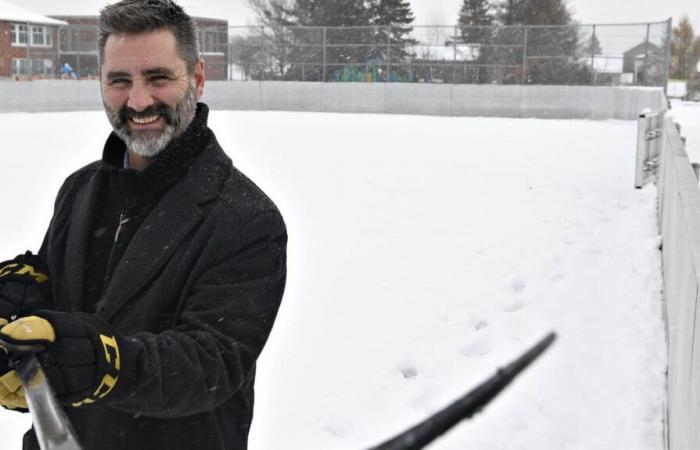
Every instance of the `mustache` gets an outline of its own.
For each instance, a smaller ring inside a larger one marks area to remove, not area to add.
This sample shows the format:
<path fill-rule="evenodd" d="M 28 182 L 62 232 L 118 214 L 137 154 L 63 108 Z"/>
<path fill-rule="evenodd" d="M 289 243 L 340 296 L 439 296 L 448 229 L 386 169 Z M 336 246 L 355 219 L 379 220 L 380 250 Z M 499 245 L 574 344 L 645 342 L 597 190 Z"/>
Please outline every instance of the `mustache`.
<path fill-rule="evenodd" d="M 125 106 L 118 111 L 118 116 L 123 126 L 127 123 L 129 118 L 134 118 L 141 119 L 154 116 L 155 115 L 159 115 L 163 117 L 167 124 L 175 126 L 178 121 L 176 111 L 172 108 L 163 103 L 157 103 L 152 105 L 151 105 L 142 111 L 137 111 L 129 106 Z"/>

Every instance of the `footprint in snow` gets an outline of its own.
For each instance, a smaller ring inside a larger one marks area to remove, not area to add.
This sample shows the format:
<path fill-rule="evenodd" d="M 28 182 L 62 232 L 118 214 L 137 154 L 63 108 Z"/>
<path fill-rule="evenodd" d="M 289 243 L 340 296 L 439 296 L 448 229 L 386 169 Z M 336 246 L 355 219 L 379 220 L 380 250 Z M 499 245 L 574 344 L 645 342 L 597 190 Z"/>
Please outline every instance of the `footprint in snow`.
<path fill-rule="evenodd" d="M 523 292 L 526 286 L 524 281 L 520 278 L 514 278 L 509 284 L 508 286 L 515 294 L 519 294 Z"/>
<path fill-rule="evenodd" d="M 517 301 L 507 306 L 504 310 L 507 312 L 511 313 L 519 311 L 525 308 L 526 304 L 525 303 L 520 301 Z"/>
<path fill-rule="evenodd" d="M 488 327 L 489 323 L 485 320 L 480 320 L 474 325 L 474 329 L 477 331 L 480 331 Z"/>
<path fill-rule="evenodd" d="M 411 379 L 417 377 L 418 373 L 417 369 L 412 365 L 404 365 L 399 368 L 399 370 L 404 379 Z"/>
<path fill-rule="evenodd" d="M 490 345 L 485 341 L 479 341 L 473 342 L 463 347 L 460 351 L 463 356 L 468 357 L 479 357 L 484 356 L 490 353 L 491 351 Z"/>
<path fill-rule="evenodd" d="M 554 282 L 558 282 L 563 280 L 566 278 L 566 274 L 562 273 L 556 273 L 549 277 L 550 281 Z"/>

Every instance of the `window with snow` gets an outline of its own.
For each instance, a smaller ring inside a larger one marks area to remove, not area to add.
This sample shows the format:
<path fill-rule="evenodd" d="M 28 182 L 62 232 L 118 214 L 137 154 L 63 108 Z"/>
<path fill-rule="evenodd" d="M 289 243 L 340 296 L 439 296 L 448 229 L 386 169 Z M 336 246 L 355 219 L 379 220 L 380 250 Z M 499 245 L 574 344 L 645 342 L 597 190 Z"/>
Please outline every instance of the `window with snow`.
<path fill-rule="evenodd" d="M 37 46 L 48 46 L 52 45 L 51 35 L 49 31 L 48 27 L 42 26 L 32 26 L 32 45 Z"/>
<path fill-rule="evenodd" d="M 27 45 L 28 39 L 28 34 L 27 25 L 23 24 L 12 24 L 12 45 L 16 46 L 19 45 Z"/>

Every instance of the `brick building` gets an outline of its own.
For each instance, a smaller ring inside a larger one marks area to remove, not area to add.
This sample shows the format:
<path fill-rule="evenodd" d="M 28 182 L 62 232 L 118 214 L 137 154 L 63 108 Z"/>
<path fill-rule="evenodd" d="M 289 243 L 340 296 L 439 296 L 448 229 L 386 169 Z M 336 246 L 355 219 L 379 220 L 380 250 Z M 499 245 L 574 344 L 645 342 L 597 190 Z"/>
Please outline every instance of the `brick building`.
<path fill-rule="evenodd" d="M 60 70 L 58 58 L 58 42 L 59 28 L 66 25 L 66 22 L 44 16 L 4 0 L 0 0 L 0 79 L 20 79 L 55 78 Z"/>
<path fill-rule="evenodd" d="M 67 27 L 61 29 L 59 41 L 59 51 L 61 63 L 69 62 L 80 78 L 88 78 L 97 77 L 98 72 L 97 34 L 98 15 L 51 15 L 52 18 L 68 23 Z M 228 22 L 224 20 L 197 17 L 193 17 L 197 31 L 201 55 L 205 62 L 206 78 L 214 80 L 226 80 L 228 76 L 227 66 L 228 56 Z"/>
<path fill-rule="evenodd" d="M 0 0 L 0 79 L 11 79 L 22 80 L 26 79 L 59 78 L 62 64 L 69 63 L 79 78 L 96 78 L 98 74 L 97 33 L 98 15 L 67 15 L 59 14 L 43 15 L 29 10 L 7 0 Z M 193 17 L 199 38 L 201 55 L 204 60 L 207 78 L 214 80 L 225 80 L 229 77 L 228 70 L 229 47 L 228 42 L 228 22 L 224 20 L 198 17 Z M 54 12 L 62 6 L 58 3 L 52 6 Z"/>

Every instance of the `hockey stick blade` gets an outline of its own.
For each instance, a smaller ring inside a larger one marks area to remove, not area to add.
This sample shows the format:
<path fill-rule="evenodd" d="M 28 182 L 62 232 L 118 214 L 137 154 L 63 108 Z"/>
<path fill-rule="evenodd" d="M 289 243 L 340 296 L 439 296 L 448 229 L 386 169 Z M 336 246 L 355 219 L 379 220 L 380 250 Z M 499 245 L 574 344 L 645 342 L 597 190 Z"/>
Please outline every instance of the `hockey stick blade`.
<path fill-rule="evenodd" d="M 35 354 L 30 354 L 24 356 L 16 362 L 15 368 L 22 384 L 37 438 L 41 450 L 83 450 L 63 409 L 59 403 Z"/>
<path fill-rule="evenodd" d="M 444 434 L 460 422 L 471 417 L 487 405 L 515 379 L 519 374 L 547 350 L 556 338 L 556 334 L 552 332 L 512 363 L 498 370 L 496 374 L 442 410 L 436 413 L 427 419 L 395 437 L 369 450 L 419 450 Z"/>

